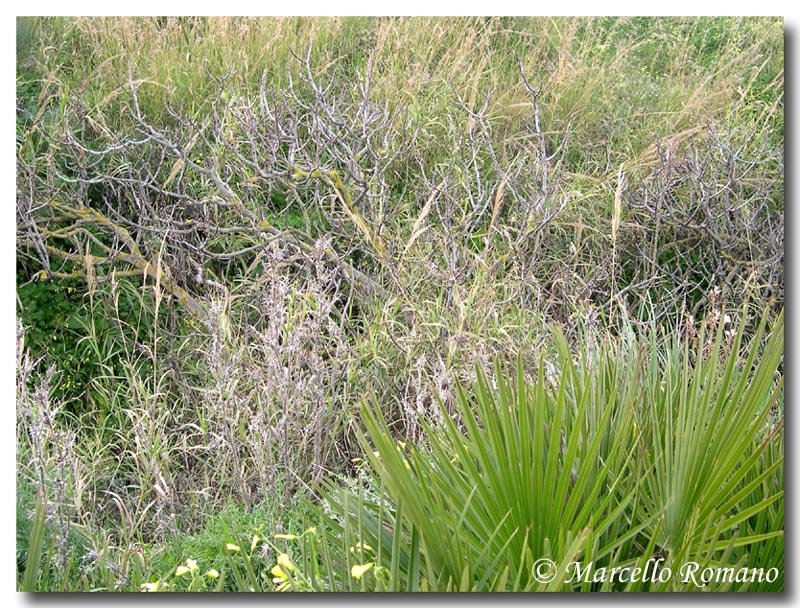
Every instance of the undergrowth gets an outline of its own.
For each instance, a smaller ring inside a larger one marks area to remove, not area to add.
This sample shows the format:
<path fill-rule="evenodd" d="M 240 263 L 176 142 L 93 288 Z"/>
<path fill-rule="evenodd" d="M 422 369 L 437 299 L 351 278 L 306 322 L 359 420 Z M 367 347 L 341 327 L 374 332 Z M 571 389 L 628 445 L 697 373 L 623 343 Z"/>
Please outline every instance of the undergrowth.
<path fill-rule="evenodd" d="M 776 567 L 782 572 L 774 582 L 721 584 L 713 589 L 783 588 L 783 247 L 784 229 L 783 22 L 772 18 L 122 18 L 50 18 L 17 19 L 17 586 L 29 590 L 687 590 L 676 575 L 668 582 L 565 582 L 564 572 L 543 584 L 532 576 L 540 558 L 605 566 L 688 561 L 708 567 Z"/>

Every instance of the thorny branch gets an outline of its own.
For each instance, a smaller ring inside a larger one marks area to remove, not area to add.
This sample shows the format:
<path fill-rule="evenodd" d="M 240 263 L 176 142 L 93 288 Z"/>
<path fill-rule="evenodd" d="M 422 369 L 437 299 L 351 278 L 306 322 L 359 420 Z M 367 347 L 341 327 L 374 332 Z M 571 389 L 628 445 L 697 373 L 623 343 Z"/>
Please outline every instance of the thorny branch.
<path fill-rule="evenodd" d="M 585 225 L 573 209 L 589 195 L 572 185 L 565 167 L 573 116 L 559 133 L 543 125 L 542 104 L 548 102 L 541 77 L 535 87 L 519 61 L 520 82 L 529 99 L 530 113 L 510 138 L 488 92 L 476 108 L 454 89 L 455 108 L 468 118 L 466 128 L 456 112 L 445 125 L 373 102 L 371 92 L 374 64 L 370 58 L 351 96 L 343 98 L 331 80 L 324 84 L 312 69 L 310 47 L 284 90 L 271 90 L 264 76 L 255 99 L 238 96 L 230 85 L 231 73 L 210 77 L 217 87 L 204 114 L 166 107 L 169 120 L 157 124 L 148 117 L 139 95 L 143 82 L 130 75 L 125 85 L 129 131 L 117 133 L 69 99 L 60 120 L 44 124 L 41 111 L 18 140 L 18 239 L 21 250 L 38 262 L 37 278 L 85 277 L 90 283 L 107 280 L 115 272 L 151 277 L 191 311 L 203 315 L 204 290 L 226 284 L 215 277 L 222 265 L 239 263 L 248 270 L 277 243 L 291 251 L 287 259 L 299 271 L 313 265 L 323 239 L 322 259 L 348 286 L 342 302 L 397 299 L 413 307 L 413 292 L 423 283 L 445 291 L 449 307 L 478 270 L 512 279 L 501 302 L 520 301 L 557 318 L 569 317 L 580 302 L 603 308 L 624 296 L 634 307 L 660 291 L 688 295 L 720 284 L 742 296 L 746 285 L 759 285 L 782 298 L 782 220 L 775 210 L 774 180 L 763 178 L 764 155 L 751 154 L 713 124 L 693 140 L 654 144 L 654 162 L 632 169 L 620 193 L 625 219 L 613 233 L 618 259 L 607 259 L 608 237 Z M 424 157 L 426 147 L 443 138 L 453 149 L 446 162 L 431 163 Z M 559 271 L 552 264 L 566 238 L 574 260 L 573 268 Z M 618 265 L 627 278 L 621 287 L 613 280 Z"/>

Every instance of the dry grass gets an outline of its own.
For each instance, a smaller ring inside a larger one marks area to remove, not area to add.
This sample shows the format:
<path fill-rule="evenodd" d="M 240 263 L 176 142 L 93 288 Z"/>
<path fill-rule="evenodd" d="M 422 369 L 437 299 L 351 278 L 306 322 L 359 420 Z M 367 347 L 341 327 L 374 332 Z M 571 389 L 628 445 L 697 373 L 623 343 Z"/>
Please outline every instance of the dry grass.
<path fill-rule="evenodd" d="M 108 18 L 20 20 L 18 91 L 18 268 L 26 290 L 40 280 L 87 279 L 86 298 L 55 293 L 74 316 L 64 320 L 103 369 L 70 404 L 48 402 L 45 369 L 59 360 L 21 367 L 20 475 L 56 492 L 53 462 L 78 463 L 64 473 L 70 490 L 56 497 L 92 529 L 113 528 L 124 545 L 198 528 L 231 497 L 246 508 L 268 503 L 287 508 L 320 479 L 352 471 L 362 396 L 374 396 L 395 435 L 420 439 L 422 424 L 454 406 L 454 380 L 472 382 L 476 364 L 519 358 L 527 370 L 548 354 L 549 327 L 560 326 L 572 342 L 647 326 L 684 327 L 690 317 L 748 300 L 783 302 L 783 24 L 775 19 L 407 18 Z M 124 291 L 150 316 L 138 325 L 120 303 Z M 20 315 L 33 327 L 29 301 L 21 302 Z M 85 330 L 108 318 L 111 330 Z M 41 437 L 57 439 L 46 456 Z M 44 346 L 27 344 L 39 356 Z"/>

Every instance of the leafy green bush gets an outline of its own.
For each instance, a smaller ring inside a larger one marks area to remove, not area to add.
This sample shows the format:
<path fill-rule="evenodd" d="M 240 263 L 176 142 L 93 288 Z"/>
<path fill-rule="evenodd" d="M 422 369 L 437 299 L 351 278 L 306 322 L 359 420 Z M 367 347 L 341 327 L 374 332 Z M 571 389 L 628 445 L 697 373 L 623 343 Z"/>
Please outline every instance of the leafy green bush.
<path fill-rule="evenodd" d="M 97 421 L 102 425 L 108 413 L 108 404 L 104 401 L 102 385 L 117 382 L 123 375 L 123 362 L 135 360 L 134 367 L 143 378 L 152 372 L 152 362 L 135 354 L 136 344 L 152 343 L 154 332 L 153 297 L 130 280 L 124 279 L 96 286 L 90 298 L 85 280 L 77 279 L 50 281 L 28 281 L 18 285 L 19 318 L 26 329 L 26 344 L 35 358 L 44 357 L 47 362 L 57 362 L 59 374 L 57 383 L 52 388 L 52 399 L 71 404 L 70 411 L 76 415 L 95 410 L 101 418 Z"/>
<path fill-rule="evenodd" d="M 744 320 L 736 333 L 719 325 L 714 335 L 676 342 L 662 352 L 653 338 L 624 344 L 606 343 L 574 360 L 564 337 L 553 334 L 561 364 L 553 374 L 542 359 L 531 383 L 520 365 L 514 375 L 496 367 L 493 382 L 480 370 L 473 391 L 460 387 L 454 413 L 445 413 L 440 423 L 424 423 L 429 447 L 406 446 L 392 434 L 375 403 L 363 409 L 366 435 L 361 439 L 373 468 L 373 487 L 384 487 L 394 505 L 394 520 L 386 516 L 382 495 L 367 502 L 335 490 L 327 495 L 339 520 L 350 521 L 342 530 L 361 531 L 361 543 L 391 548 L 373 563 L 381 566 L 392 562 L 391 577 L 409 580 L 421 575 L 424 587 L 433 590 L 581 590 L 602 589 L 676 590 L 689 588 L 677 578 L 671 581 L 570 583 L 567 565 L 578 560 L 598 568 L 637 564 L 661 555 L 670 566 L 691 560 L 706 567 L 731 566 L 759 556 L 769 560 L 748 566 L 782 569 L 783 510 L 773 508 L 783 497 L 782 417 L 777 411 L 783 379 L 774 380 L 783 355 L 783 317 L 780 313 L 768 336 L 765 319 L 744 345 Z M 398 572 L 399 560 L 390 557 L 405 533 L 417 538 L 421 559 L 402 561 L 420 572 Z M 544 556 L 559 566 L 558 575 L 548 581 L 536 580 L 536 566 Z M 743 362 L 734 354 L 742 349 L 749 354 Z M 389 522 L 395 533 L 385 531 Z"/>

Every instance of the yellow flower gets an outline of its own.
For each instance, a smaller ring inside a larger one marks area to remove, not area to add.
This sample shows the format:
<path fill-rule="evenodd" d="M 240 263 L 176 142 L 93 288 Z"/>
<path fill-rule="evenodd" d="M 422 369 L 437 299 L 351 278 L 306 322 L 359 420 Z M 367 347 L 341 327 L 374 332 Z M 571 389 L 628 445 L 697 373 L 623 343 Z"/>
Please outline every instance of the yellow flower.
<path fill-rule="evenodd" d="M 273 583 L 277 585 L 277 591 L 283 591 L 290 587 L 291 582 L 287 573 L 287 571 L 291 571 L 297 569 L 291 561 L 287 553 L 280 553 L 277 559 L 278 563 L 271 568 L 270 572 L 273 576 Z"/>
<path fill-rule="evenodd" d="M 317 531 L 316 527 L 310 527 L 303 533 L 305 534 L 312 535 L 316 535 Z"/>
<path fill-rule="evenodd" d="M 156 592 L 160 589 L 161 581 L 157 581 L 154 583 L 144 583 L 140 585 L 140 589 L 144 592 Z"/>
<path fill-rule="evenodd" d="M 373 551 L 373 548 L 369 545 L 367 543 L 363 543 L 359 541 L 355 546 L 350 546 L 350 552 L 354 554 L 356 550 L 361 549 L 365 551 Z"/>
<path fill-rule="evenodd" d="M 273 576 L 273 582 L 277 584 L 278 583 L 288 580 L 288 575 L 283 570 L 280 565 L 276 565 L 271 568 L 270 572 Z"/>
<path fill-rule="evenodd" d="M 219 573 L 215 568 L 214 570 L 213 568 L 208 570 L 205 574 L 205 576 L 207 576 L 210 578 L 216 579 L 219 577 Z"/>
<path fill-rule="evenodd" d="M 272 567 L 270 571 L 273 576 L 273 583 L 278 586 L 276 587 L 277 591 L 283 591 L 290 587 L 290 581 L 288 576 L 281 567 L 280 564 Z"/>
<path fill-rule="evenodd" d="M 278 555 L 277 561 L 279 566 L 289 571 L 295 570 L 295 567 L 289 557 L 287 553 L 282 553 Z"/>
<path fill-rule="evenodd" d="M 181 565 L 177 567 L 176 572 L 176 576 L 180 577 L 190 572 L 189 568 L 183 565 Z"/>
<path fill-rule="evenodd" d="M 254 535 L 251 542 L 251 546 L 250 551 L 252 552 L 255 548 L 260 539 L 257 535 Z"/>
<path fill-rule="evenodd" d="M 368 571 L 375 565 L 371 562 L 363 565 L 356 565 L 352 566 L 351 570 L 351 574 L 354 578 L 359 579 Z"/>
<path fill-rule="evenodd" d="M 194 571 L 198 569 L 197 561 L 193 559 L 187 559 L 186 562 L 186 566 L 189 570 L 190 571 Z"/>
<path fill-rule="evenodd" d="M 288 540 L 296 540 L 299 538 L 297 535 L 291 534 L 275 534 L 274 537 L 275 539 Z"/>
<path fill-rule="evenodd" d="M 238 545 L 231 543 L 226 543 L 226 549 L 229 551 L 236 552 L 240 551 L 240 547 Z"/>

